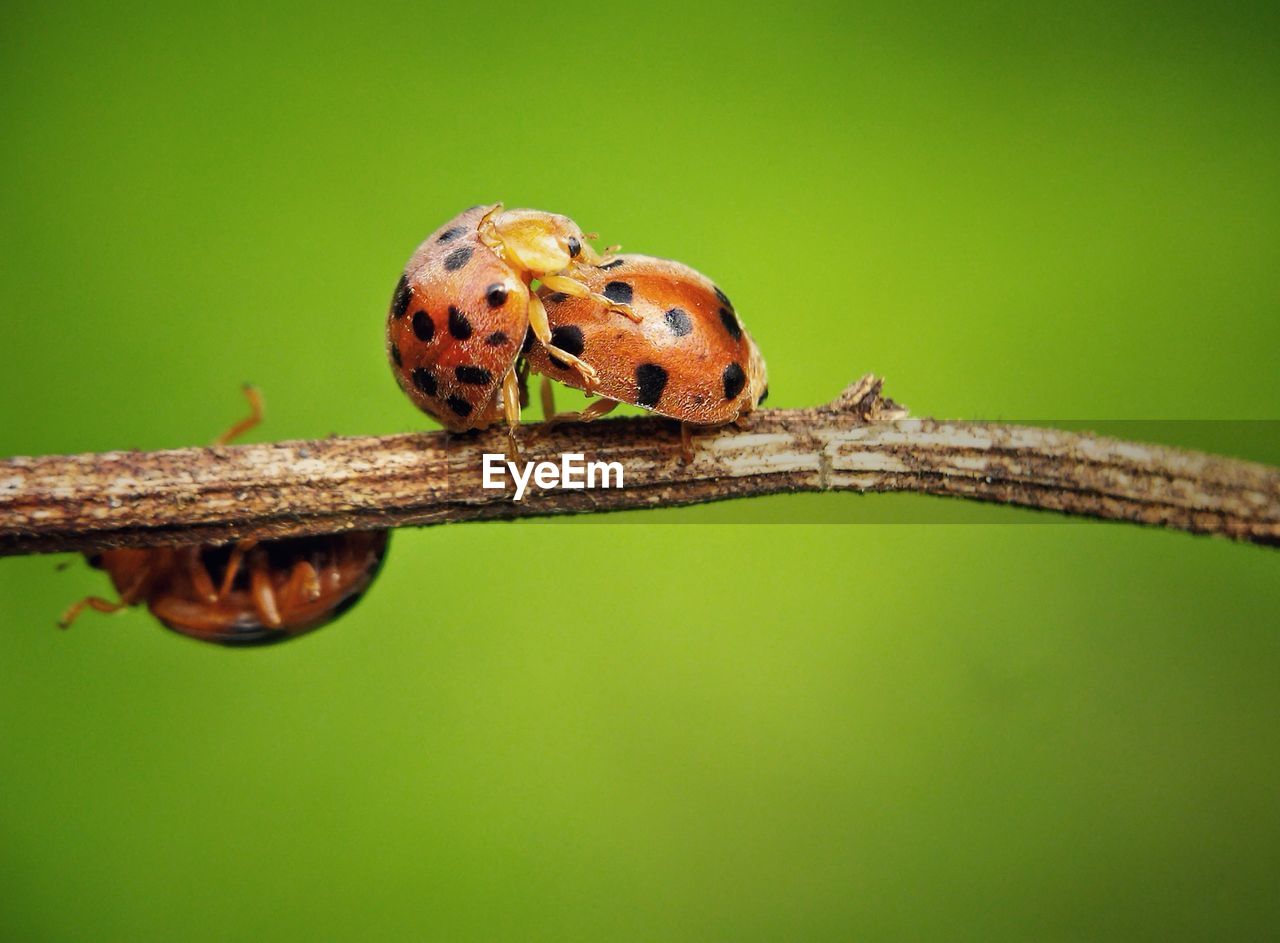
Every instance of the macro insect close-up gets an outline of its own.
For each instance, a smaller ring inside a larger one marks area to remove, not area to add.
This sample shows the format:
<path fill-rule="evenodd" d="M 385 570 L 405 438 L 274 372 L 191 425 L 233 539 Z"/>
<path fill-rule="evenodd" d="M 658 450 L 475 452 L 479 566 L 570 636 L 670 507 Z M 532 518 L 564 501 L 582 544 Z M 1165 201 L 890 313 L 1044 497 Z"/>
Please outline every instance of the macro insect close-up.
<path fill-rule="evenodd" d="M 840 3 L 648 4 L 551 11 L 495 0 L 482 7 L 380 0 L 354 6 L 12 2 L 0 9 L 0 730 L 0 943 L 297 941 L 1260 940 L 1278 926 L 1280 554 L 1280 19 L 1273 5 Z"/>
<path fill-rule="evenodd" d="M 116 601 L 90 595 L 69 607 L 58 623 L 67 629 L 86 608 L 107 615 L 142 603 L 161 624 L 179 634 L 226 646 L 251 646 L 280 642 L 319 628 L 344 614 L 357 602 L 376 577 L 387 551 L 389 531 L 358 531 L 294 538 L 237 541 L 233 543 L 110 549 L 87 555 L 90 566 L 107 572 L 119 597 Z M 252 413 L 215 439 L 215 445 L 226 445 L 258 425 L 262 417 L 261 395 L 255 388 L 245 387 Z"/>
<path fill-rule="evenodd" d="M 749 414 L 767 395 L 767 374 L 763 358 L 726 294 L 700 273 L 678 262 L 638 255 L 620 255 L 583 276 L 589 288 L 606 298 L 628 303 L 637 316 L 633 322 L 602 317 L 601 304 L 594 296 L 578 297 L 550 290 L 544 296 L 552 338 L 557 347 L 586 358 L 596 367 L 598 379 L 588 386 L 570 365 L 544 346 L 533 345 L 528 353 L 532 371 L 601 396 L 588 410 L 593 418 L 625 402 L 695 426 L 719 426 Z"/>
<path fill-rule="evenodd" d="M 593 267 L 603 262 L 576 224 L 564 216 L 533 210 L 505 211 L 498 205 L 472 207 L 438 229 L 415 251 L 396 287 L 388 317 L 388 353 L 399 385 L 418 407 L 454 431 L 484 428 L 502 419 L 513 430 L 519 421 L 521 406 L 515 360 L 535 342 L 568 364 L 589 388 L 599 382 L 596 369 L 555 343 L 541 299 L 529 287 L 535 277 L 542 286 L 599 302 L 607 312 L 632 318 L 630 307 L 592 292 L 580 277 L 578 266 Z"/>

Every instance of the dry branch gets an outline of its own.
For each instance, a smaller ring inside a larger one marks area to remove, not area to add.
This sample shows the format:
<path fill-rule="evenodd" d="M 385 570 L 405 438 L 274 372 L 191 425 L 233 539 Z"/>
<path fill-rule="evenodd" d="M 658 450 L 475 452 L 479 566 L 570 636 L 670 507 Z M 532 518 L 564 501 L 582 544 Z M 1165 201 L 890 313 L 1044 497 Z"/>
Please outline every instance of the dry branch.
<path fill-rule="evenodd" d="M 531 492 L 517 504 L 507 492 L 481 489 L 481 454 L 504 451 L 504 437 L 496 432 L 454 437 L 442 432 L 159 451 L 14 458 L 0 462 L 0 555 L 324 533 L 345 530 L 683 505 L 769 493 L 815 491 L 910 492 L 946 495 L 1219 535 L 1264 544 L 1280 545 L 1280 469 L 1188 451 L 1039 428 L 912 419 L 880 394 L 881 381 L 866 377 L 825 408 L 758 411 L 745 426 L 696 434 L 694 459 L 683 463 L 677 424 L 653 417 L 523 427 L 521 445 L 525 460 L 557 459 L 562 452 L 582 452 L 588 460 L 621 461 L 627 473 L 625 490 Z"/>

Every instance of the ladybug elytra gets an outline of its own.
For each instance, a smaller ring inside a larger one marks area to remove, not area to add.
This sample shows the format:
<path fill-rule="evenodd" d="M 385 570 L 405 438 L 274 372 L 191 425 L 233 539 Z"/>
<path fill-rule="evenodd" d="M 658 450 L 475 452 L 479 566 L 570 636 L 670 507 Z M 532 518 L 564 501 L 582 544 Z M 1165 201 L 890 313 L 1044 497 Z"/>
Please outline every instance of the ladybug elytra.
<path fill-rule="evenodd" d="M 527 355 L 532 371 L 603 397 L 580 414 L 585 420 L 603 415 L 621 403 L 629 403 L 694 426 L 717 426 L 732 422 L 753 411 L 767 393 L 767 370 L 758 348 L 740 321 L 731 301 L 710 279 L 680 262 L 627 253 L 602 266 L 580 271 L 592 297 L 582 298 L 543 289 L 553 345 L 588 359 L 598 371 L 598 382 L 589 390 L 570 367 L 550 349 L 534 346 Z M 628 304 L 638 318 L 634 321 L 606 317 L 596 295 Z"/>
<path fill-rule="evenodd" d="M 631 308 L 593 293 L 579 273 L 581 268 L 603 262 L 576 223 L 564 216 L 527 209 L 503 211 L 501 203 L 468 209 L 433 233 L 412 255 L 394 292 L 387 323 L 388 354 L 398 383 L 416 405 L 454 432 L 487 427 L 503 419 L 512 431 L 519 422 L 520 400 L 517 360 L 531 345 L 541 344 L 573 368 L 586 388 L 598 382 L 598 373 L 590 363 L 555 345 L 541 299 L 530 289 L 535 279 L 546 289 L 602 303 L 610 311 L 633 318 Z"/>

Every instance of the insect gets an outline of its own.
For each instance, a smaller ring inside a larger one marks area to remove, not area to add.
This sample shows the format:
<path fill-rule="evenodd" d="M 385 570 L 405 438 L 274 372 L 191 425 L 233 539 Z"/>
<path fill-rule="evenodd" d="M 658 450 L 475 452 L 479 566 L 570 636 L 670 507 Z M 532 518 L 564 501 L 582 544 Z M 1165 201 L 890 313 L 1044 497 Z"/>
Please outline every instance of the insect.
<path fill-rule="evenodd" d="M 581 273 L 605 261 L 587 242 L 588 237 L 566 216 L 525 209 L 504 211 L 501 204 L 469 208 L 432 234 L 412 255 L 394 291 L 387 322 L 388 355 L 398 383 L 415 404 L 454 432 L 487 427 L 505 418 L 510 431 L 519 423 L 520 389 L 516 365 L 521 352 L 540 342 L 572 369 L 586 389 L 598 382 L 597 369 L 572 352 L 555 346 L 541 298 L 530 289 L 534 279 L 547 290 L 592 301 L 629 318 L 636 317 L 629 306 L 591 291 Z"/>
<path fill-rule="evenodd" d="M 332 621 L 351 608 L 374 581 L 384 558 L 389 540 L 387 531 L 353 531 L 340 534 L 265 540 L 244 540 L 234 544 L 115 549 L 86 556 L 90 565 L 107 572 L 118 594 L 117 602 L 90 595 L 71 606 L 58 623 L 65 629 L 87 608 L 108 614 L 142 603 L 166 628 L 197 639 L 229 646 L 263 645 L 295 637 Z M 260 422 L 262 408 L 256 390 L 245 388 L 254 412 L 218 438 L 214 444 L 225 444 Z"/>
<path fill-rule="evenodd" d="M 749 414 L 767 395 L 767 369 L 757 346 L 742 325 L 729 298 L 708 278 L 679 262 L 625 253 L 598 267 L 580 270 L 592 294 L 585 298 L 543 289 L 553 345 L 532 348 L 526 354 L 532 371 L 602 396 L 575 417 L 588 420 L 604 415 L 621 403 L 633 404 L 693 426 L 719 426 Z M 555 351 L 564 350 L 589 359 L 599 374 L 591 390 Z M 629 304 L 639 320 L 631 321 L 603 317 L 597 293 L 613 302 Z"/>

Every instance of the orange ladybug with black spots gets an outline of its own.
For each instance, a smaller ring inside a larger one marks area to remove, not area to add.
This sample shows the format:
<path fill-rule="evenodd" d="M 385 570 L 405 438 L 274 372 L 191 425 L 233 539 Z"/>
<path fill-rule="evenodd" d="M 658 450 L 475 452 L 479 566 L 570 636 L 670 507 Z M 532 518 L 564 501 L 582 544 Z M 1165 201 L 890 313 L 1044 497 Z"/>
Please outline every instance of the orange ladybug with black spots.
<path fill-rule="evenodd" d="M 395 289 L 387 322 L 388 355 L 400 386 L 417 406 L 454 432 L 486 427 L 504 419 L 511 431 L 519 423 L 520 399 L 516 364 L 528 332 L 572 367 L 584 386 L 593 387 L 598 375 L 590 364 L 554 345 L 541 300 L 530 289 L 535 280 L 546 289 L 601 302 L 604 309 L 632 317 L 629 307 L 593 294 L 577 274 L 581 264 L 592 266 L 605 260 L 587 243 L 587 235 L 568 217 L 535 210 L 503 210 L 502 204 L 469 208 L 433 233 L 412 255 Z"/>
<path fill-rule="evenodd" d="M 584 299 L 545 289 L 541 296 L 547 310 L 553 349 L 535 345 L 526 354 L 532 371 L 572 386 L 601 396 L 576 418 L 592 419 L 605 414 L 621 403 L 629 403 L 694 426 L 716 426 L 735 421 L 753 411 L 767 396 L 767 370 L 761 353 L 742 324 L 729 298 L 706 276 L 676 261 L 626 253 L 594 267 L 579 267 L 578 273 L 593 295 Z M 599 374 L 592 390 L 552 349 L 564 350 L 589 361 Z M 637 317 L 635 321 L 608 317 L 594 297 L 597 293 L 613 303 L 627 304 Z"/>

